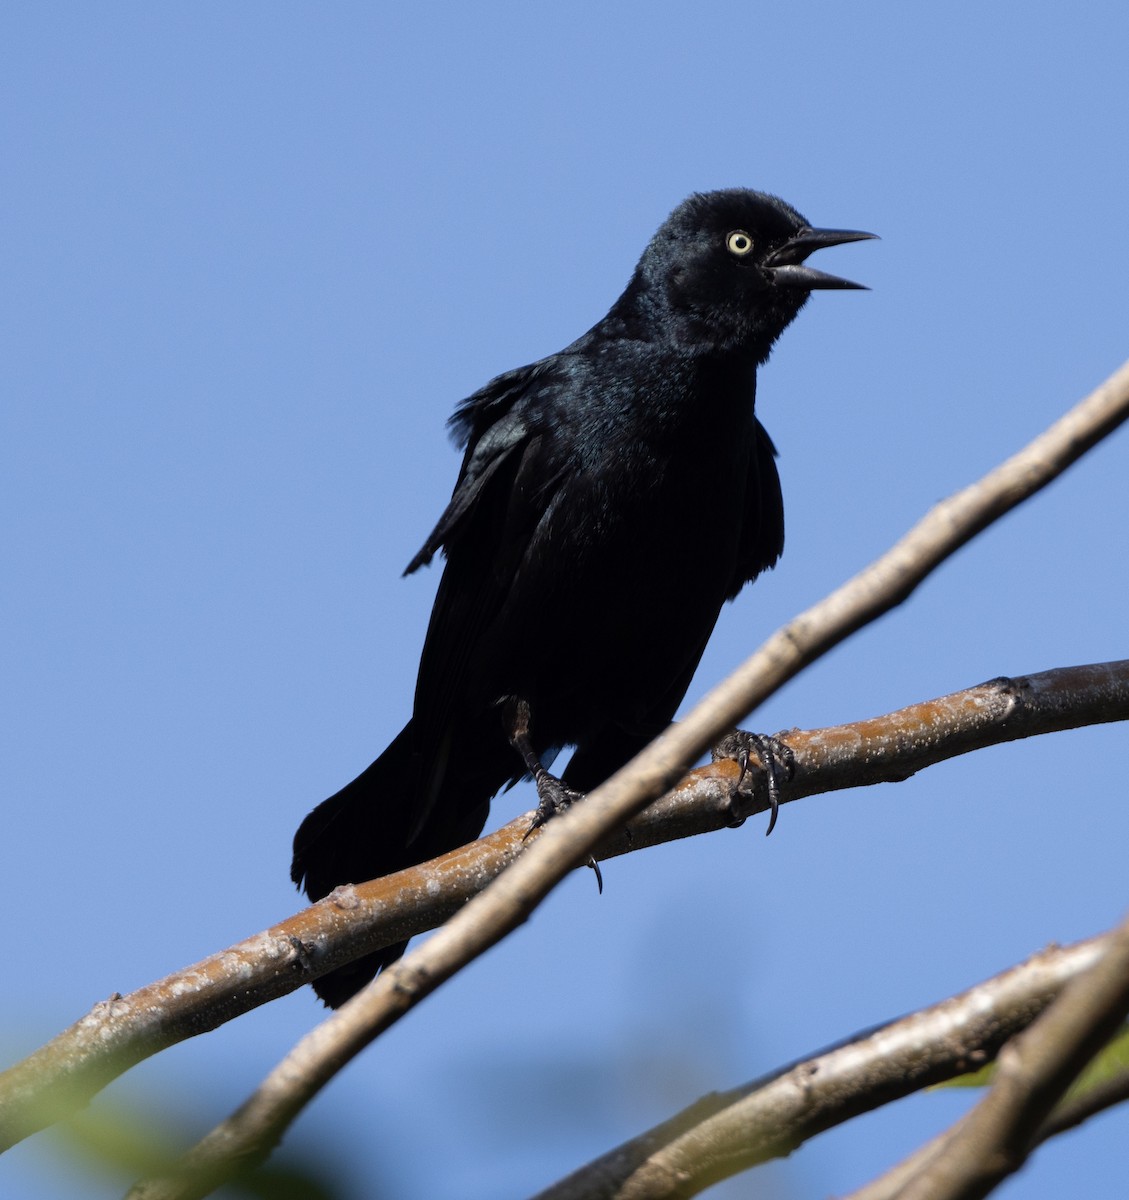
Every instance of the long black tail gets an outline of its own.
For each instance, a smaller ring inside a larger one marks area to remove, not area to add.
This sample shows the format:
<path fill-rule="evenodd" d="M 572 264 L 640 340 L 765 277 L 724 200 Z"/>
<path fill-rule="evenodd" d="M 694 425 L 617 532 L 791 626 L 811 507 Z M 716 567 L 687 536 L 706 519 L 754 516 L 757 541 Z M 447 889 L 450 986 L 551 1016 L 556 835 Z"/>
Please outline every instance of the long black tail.
<path fill-rule="evenodd" d="M 363 882 L 421 863 L 478 837 L 488 814 L 490 796 L 502 780 L 482 798 L 459 796 L 454 804 L 437 801 L 416 833 L 421 801 L 421 773 L 410 721 L 379 758 L 350 783 L 316 807 L 302 823 L 295 834 L 291 877 L 315 901 L 342 884 Z M 337 1007 L 372 979 L 378 971 L 403 955 L 407 942 L 394 944 L 327 974 L 313 983 L 316 993 L 331 1007 Z"/>

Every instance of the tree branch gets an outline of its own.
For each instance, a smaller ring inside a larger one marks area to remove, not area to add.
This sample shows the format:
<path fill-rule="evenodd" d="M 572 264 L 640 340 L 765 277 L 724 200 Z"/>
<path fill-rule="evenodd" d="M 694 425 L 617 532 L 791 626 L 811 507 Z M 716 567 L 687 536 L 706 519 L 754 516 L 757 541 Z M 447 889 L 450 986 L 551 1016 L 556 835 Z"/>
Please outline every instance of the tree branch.
<path fill-rule="evenodd" d="M 1052 1111 L 1051 1115 L 1039 1128 L 1031 1148 L 1079 1125 L 1091 1117 L 1129 1099 L 1129 1071 L 1124 1071 L 1100 1085 L 1086 1090 L 1085 1094 L 1074 1099 L 1068 1097 Z M 905 1186 L 927 1168 L 951 1142 L 956 1126 L 944 1131 L 919 1148 L 876 1180 L 853 1193 L 845 1200 L 901 1200 Z"/>
<path fill-rule="evenodd" d="M 1101 1083 L 1087 1088 L 1082 1095 L 1075 1097 L 1068 1095 L 1052 1111 L 1050 1115 L 1039 1128 L 1035 1141 L 1037 1145 L 1053 1137 L 1077 1127 L 1093 1116 L 1129 1100 L 1129 1069 L 1119 1072 Z"/>
<path fill-rule="evenodd" d="M 518 855 L 530 821 L 527 814 L 479 841 L 430 862 L 366 884 L 347 888 L 265 931 L 130 995 L 105 1001 L 31 1057 L 0 1075 L 0 1139 L 5 1147 L 78 1108 L 114 1078 L 144 1058 L 298 988 L 316 976 L 372 950 L 434 928 L 480 891 Z M 854 724 L 786 735 L 795 756 L 795 775 L 785 786 L 782 802 L 841 789 L 903 779 L 928 766 L 992 744 L 1099 723 L 1129 719 L 1129 659 L 998 680 Z M 730 826 L 766 806 L 761 794 L 736 796 L 737 764 L 724 760 L 690 773 L 679 785 L 633 820 L 629 834 L 615 833 L 596 852 L 602 859 Z"/>
<path fill-rule="evenodd" d="M 744 665 L 714 689 L 679 723 L 672 726 L 586 799 L 549 824 L 514 863 L 430 938 L 378 977 L 296 1046 L 238 1111 L 200 1141 L 168 1179 L 139 1185 L 135 1197 L 183 1197 L 206 1194 L 192 1180 L 222 1178 L 243 1163 L 262 1160 L 295 1117 L 336 1071 L 402 1015 L 472 959 L 520 925 L 568 871 L 584 862 L 611 832 L 673 786 L 719 734 L 736 725 L 781 684 L 855 630 L 904 600 L 929 572 L 982 529 L 1047 484 L 1129 416 L 1129 362 L 1109 380 L 1020 452 L 975 484 L 938 505 L 879 560 L 774 635 Z"/>
<path fill-rule="evenodd" d="M 726 1177 L 791 1152 L 820 1132 L 926 1087 L 977 1069 L 992 1060 L 1008 1039 L 1031 1023 L 1074 980 L 1099 959 L 1106 938 L 1095 938 L 1070 947 L 1046 949 L 1025 962 L 940 1003 L 861 1034 L 742 1087 L 706 1097 L 674 1117 L 604 1155 L 537 1195 L 536 1200 L 684 1200 Z"/>
<path fill-rule="evenodd" d="M 883 1179 L 855 1194 L 854 1200 L 871 1200 L 896 1194 L 899 1200 L 980 1200 L 1021 1167 L 1042 1136 L 1055 1105 L 1088 1062 L 1108 1042 L 1129 1013 L 1129 918 L 1103 939 L 1099 955 L 1064 990 L 1061 996 L 1028 1029 L 1004 1046 L 1000 1052 L 995 1081 L 985 1097 L 946 1133 L 894 1169 L 896 1191 Z"/>

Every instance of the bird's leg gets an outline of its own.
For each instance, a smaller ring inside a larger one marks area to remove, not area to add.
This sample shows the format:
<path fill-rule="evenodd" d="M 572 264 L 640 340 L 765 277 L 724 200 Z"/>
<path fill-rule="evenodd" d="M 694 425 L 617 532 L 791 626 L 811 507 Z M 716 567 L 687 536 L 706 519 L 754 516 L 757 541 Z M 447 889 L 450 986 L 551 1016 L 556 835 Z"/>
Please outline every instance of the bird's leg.
<path fill-rule="evenodd" d="M 538 807 L 525 839 L 551 818 L 583 798 L 584 794 L 569 787 L 544 767 L 530 739 L 530 710 L 527 701 L 511 697 L 503 705 L 504 720 L 510 744 L 520 755 L 536 786 L 539 798 Z M 587 864 L 595 873 L 599 892 L 602 893 L 602 873 L 594 857 L 589 856 Z"/>
<path fill-rule="evenodd" d="M 517 698 L 508 698 L 504 705 L 504 718 L 508 737 L 511 745 L 521 756 L 527 770 L 535 783 L 539 798 L 539 805 L 529 832 L 539 827 L 583 797 L 583 793 L 571 789 L 543 766 L 530 738 L 530 710 L 527 701 Z"/>
<path fill-rule="evenodd" d="M 752 775 L 750 768 L 750 751 L 760 760 L 760 767 L 764 774 L 770 815 L 766 836 L 772 832 L 778 817 L 781 792 L 781 777 L 785 781 L 792 779 L 795 768 L 795 756 L 780 735 L 762 735 L 736 729 L 715 745 L 712 751 L 713 761 L 729 758 L 736 760 L 741 771 L 733 790 L 734 799 L 739 794 L 750 795 L 754 788 L 745 786 L 746 778 Z M 745 816 L 738 814 L 737 825 L 743 823 Z"/>

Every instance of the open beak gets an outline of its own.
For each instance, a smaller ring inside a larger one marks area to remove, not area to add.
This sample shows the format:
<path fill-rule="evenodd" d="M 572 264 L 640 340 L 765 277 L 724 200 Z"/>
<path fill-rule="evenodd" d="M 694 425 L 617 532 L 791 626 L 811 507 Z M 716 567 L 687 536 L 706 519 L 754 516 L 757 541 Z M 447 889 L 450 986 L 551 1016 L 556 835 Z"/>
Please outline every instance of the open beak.
<path fill-rule="evenodd" d="M 858 241 L 873 239 L 878 235 L 859 231 L 809 228 L 800 232 L 766 258 L 763 264 L 776 286 L 808 290 L 821 289 L 853 289 L 868 290 L 864 285 L 817 270 L 804 264 L 804 260 L 817 249 Z"/>

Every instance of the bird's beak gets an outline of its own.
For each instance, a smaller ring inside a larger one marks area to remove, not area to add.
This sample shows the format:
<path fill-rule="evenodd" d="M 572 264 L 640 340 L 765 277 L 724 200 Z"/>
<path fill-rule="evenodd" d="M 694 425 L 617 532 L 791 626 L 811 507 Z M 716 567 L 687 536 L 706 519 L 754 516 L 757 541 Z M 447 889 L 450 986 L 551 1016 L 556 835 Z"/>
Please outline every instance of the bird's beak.
<path fill-rule="evenodd" d="M 817 249 L 858 241 L 873 239 L 878 235 L 860 231 L 808 228 L 800 232 L 768 256 L 763 264 L 777 286 L 806 290 L 823 289 L 853 289 L 868 290 L 865 286 L 803 265 L 806 258 Z"/>

